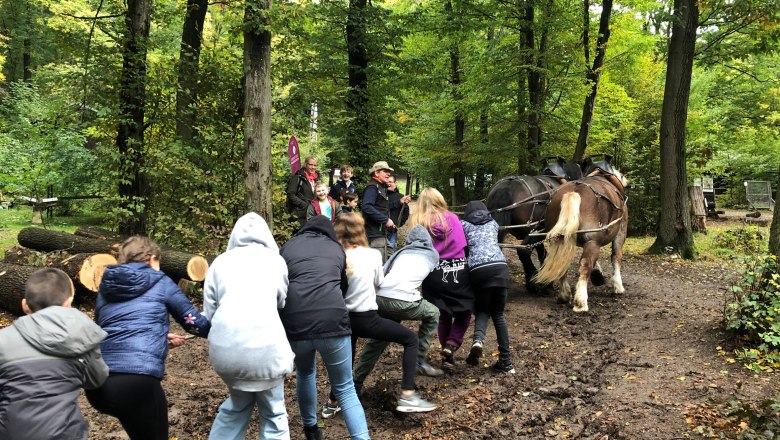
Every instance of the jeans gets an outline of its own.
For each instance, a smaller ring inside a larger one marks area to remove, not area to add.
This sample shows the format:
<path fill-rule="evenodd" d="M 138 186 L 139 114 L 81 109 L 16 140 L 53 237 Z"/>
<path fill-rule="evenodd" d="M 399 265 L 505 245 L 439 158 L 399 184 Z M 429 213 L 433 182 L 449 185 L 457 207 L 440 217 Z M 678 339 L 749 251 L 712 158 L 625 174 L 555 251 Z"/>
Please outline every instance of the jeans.
<path fill-rule="evenodd" d="M 290 341 L 291 348 L 295 354 L 296 376 L 296 390 L 303 426 L 309 427 L 317 425 L 317 414 L 318 408 L 316 382 L 316 353 L 319 352 L 325 364 L 332 390 L 336 397 L 343 412 L 346 425 L 352 439 L 370 439 L 364 411 L 355 391 L 352 372 L 351 336 L 344 336 L 330 338 Z"/>
<path fill-rule="evenodd" d="M 287 415 L 284 398 L 284 382 L 282 381 L 277 385 L 265 391 L 252 392 L 230 389 L 230 396 L 219 408 L 209 435 L 209 440 L 243 440 L 252 415 L 253 408 L 257 404 L 260 422 L 260 439 L 290 439 Z"/>
<path fill-rule="evenodd" d="M 488 319 L 492 318 L 495 329 L 499 351 L 499 359 L 505 361 L 511 361 L 511 354 L 509 346 L 509 339 L 507 323 L 504 314 L 507 295 L 507 289 L 503 287 L 484 288 L 477 297 L 476 304 L 476 312 L 475 327 L 473 337 L 474 342 L 479 341 L 484 342 Z"/>
<path fill-rule="evenodd" d="M 397 238 L 398 234 L 397 231 L 393 231 L 388 233 L 388 239 L 389 245 L 391 249 L 395 250 L 396 246 Z"/>
<path fill-rule="evenodd" d="M 471 322 L 471 312 L 468 311 L 451 314 L 441 309 L 441 314 L 438 325 L 438 332 L 439 342 L 443 348 L 446 344 L 453 344 L 456 348 L 461 346 L 463 342 L 465 334 L 468 329 Z"/>
<path fill-rule="evenodd" d="M 377 296 L 376 300 L 379 308 L 379 316 L 398 322 L 405 320 L 421 321 L 418 333 L 419 342 L 417 356 L 417 365 L 424 363 L 431 340 L 436 331 L 440 310 L 424 299 L 414 302 L 393 299 Z M 371 372 L 381 355 L 390 343 L 374 339 L 370 339 L 364 346 L 357 366 L 355 370 L 355 381 L 362 383 Z"/>

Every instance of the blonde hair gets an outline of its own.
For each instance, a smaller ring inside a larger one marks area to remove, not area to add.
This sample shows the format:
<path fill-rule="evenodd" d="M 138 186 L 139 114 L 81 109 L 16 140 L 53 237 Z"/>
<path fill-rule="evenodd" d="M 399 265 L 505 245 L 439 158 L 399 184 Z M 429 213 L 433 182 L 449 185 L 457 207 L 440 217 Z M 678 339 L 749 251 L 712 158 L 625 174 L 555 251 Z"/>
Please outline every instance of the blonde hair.
<path fill-rule="evenodd" d="M 121 264 L 133 262 L 147 262 L 153 257 L 159 258 L 161 253 L 160 247 L 153 241 L 147 237 L 141 236 L 132 236 L 123 242 L 120 248 L 118 255 L 117 262 Z"/>
<path fill-rule="evenodd" d="M 317 189 L 322 187 L 323 188 L 327 190 L 329 189 L 327 184 L 320 182 L 315 185 L 315 193 Z"/>
<path fill-rule="evenodd" d="M 432 227 L 438 224 L 446 227 L 446 220 L 443 214 L 448 211 L 448 207 L 444 198 L 440 192 L 434 188 L 427 187 L 420 192 L 418 197 L 416 210 L 410 215 L 409 224 L 412 227 L 419 224 L 425 227 L 429 234 L 433 235 Z"/>
<path fill-rule="evenodd" d="M 336 237 L 344 249 L 363 246 L 368 248 L 368 243 L 365 231 L 365 222 L 362 216 L 356 213 L 348 212 L 344 212 L 336 219 L 333 225 Z"/>

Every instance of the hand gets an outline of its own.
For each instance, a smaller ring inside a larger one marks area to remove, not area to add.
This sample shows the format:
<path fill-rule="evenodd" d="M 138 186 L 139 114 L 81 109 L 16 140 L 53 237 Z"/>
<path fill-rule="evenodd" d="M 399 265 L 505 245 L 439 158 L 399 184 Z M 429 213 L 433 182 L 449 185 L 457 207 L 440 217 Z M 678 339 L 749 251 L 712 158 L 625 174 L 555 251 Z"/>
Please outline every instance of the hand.
<path fill-rule="evenodd" d="M 404 204 L 408 204 L 411 200 L 411 196 L 407 195 L 405 197 L 404 195 L 400 201 Z"/>
<path fill-rule="evenodd" d="M 178 335 L 170 333 L 167 336 L 168 343 L 170 347 L 177 347 L 182 346 L 185 342 L 185 337 L 181 335 Z"/>
<path fill-rule="evenodd" d="M 386 221 L 385 226 L 388 230 L 392 230 L 391 231 L 395 229 L 395 225 L 391 218 Z"/>

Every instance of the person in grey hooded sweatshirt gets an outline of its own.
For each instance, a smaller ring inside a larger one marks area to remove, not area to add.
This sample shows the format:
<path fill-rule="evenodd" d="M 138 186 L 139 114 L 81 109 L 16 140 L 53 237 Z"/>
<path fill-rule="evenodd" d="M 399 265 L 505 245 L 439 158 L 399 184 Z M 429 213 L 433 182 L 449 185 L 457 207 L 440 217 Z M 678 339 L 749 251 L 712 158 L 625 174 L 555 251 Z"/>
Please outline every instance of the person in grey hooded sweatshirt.
<path fill-rule="evenodd" d="M 258 409 L 261 427 L 260 439 L 290 439 L 288 421 L 284 398 L 284 376 L 292 371 L 294 356 L 277 311 L 285 306 L 288 286 L 288 270 L 265 219 L 253 212 L 240 217 L 233 228 L 226 251 L 215 259 L 208 271 L 204 284 L 204 313 L 212 324 L 208 339 L 210 360 L 214 369 L 227 385 L 230 396 L 220 407 L 208 438 L 216 440 L 243 439 L 255 405 Z"/>
<path fill-rule="evenodd" d="M 70 308 L 74 290 L 69 276 L 59 269 L 45 268 L 33 272 L 26 283 L 22 308 L 27 315 L 16 320 L 13 325 L 0 330 L 0 438 L 33 440 L 64 439 L 88 439 L 88 428 L 77 403 L 81 388 L 97 388 L 108 378 L 108 367 L 101 357 L 100 342 L 108 335 L 88 317 L 78 310 Z"/>

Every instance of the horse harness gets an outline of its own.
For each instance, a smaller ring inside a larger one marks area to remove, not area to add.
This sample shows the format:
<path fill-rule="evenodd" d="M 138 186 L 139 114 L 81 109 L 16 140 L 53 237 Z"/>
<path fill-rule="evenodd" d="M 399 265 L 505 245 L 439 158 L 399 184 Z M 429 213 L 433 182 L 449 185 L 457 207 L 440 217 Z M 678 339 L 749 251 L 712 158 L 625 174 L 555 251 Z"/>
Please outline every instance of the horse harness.
<path fill-rule="evenodd" d="M 549 182 L 536 176 L 530 176 L 525 175 L 521 176 L 512 176 L 506 177 L 501 180 L 514 180 L 522 183 L 531 195 L 519 201 L 513 203 L 507 206 L 495 209 L 489 211 L 491 214 L 510 210 L 523 205 L 528 204 L 538 205 L 542 204 L 547 205 L 550 200 L 540 200 L 536 198 L 543 195 L 549 195 L 557 189 Z M 543 221 L 542 219 L 534 221 L 533 209 L 531 215 L 526 224 L 505 226 L 500 227 L 500 229 L 528 228 L 536 226 Z M 539 192 L 534 192 L 526 180 L 526 178 L 532 178 L 542 185 L 546 190 Z M 553 176 L 544 176 L 547 177 L 555 177 Z"/>

